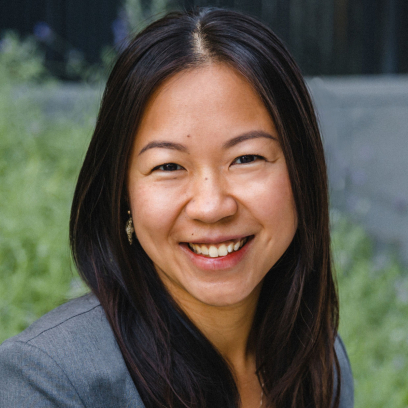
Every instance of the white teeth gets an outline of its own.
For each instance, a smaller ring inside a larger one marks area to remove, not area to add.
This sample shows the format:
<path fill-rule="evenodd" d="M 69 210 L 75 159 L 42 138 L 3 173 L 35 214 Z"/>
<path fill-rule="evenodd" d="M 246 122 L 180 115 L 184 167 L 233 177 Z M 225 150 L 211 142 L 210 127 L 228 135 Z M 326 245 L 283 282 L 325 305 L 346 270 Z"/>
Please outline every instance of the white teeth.
<path fill-rule="evenodd" d="M 228 254 L 228 252 L 227 248 L 225 244 L 222 244 L 218 249 L 218 256 L 224 256 Z"/>
<path fill-rule="evenodd" d="M 235 244 L 231 242 L 227 245 L 222 243 L 217 249 L 217 246 L 213 245 L 208 246 L 204 244 L 199 245 L 195 244 L 188 243 L 189 247 L 197 254 L 202 254 L 214 258 L 229 255 L 227 254 L 238 250 L 247 242 L 247 238 L 245 238 L 235 243 Z"/>

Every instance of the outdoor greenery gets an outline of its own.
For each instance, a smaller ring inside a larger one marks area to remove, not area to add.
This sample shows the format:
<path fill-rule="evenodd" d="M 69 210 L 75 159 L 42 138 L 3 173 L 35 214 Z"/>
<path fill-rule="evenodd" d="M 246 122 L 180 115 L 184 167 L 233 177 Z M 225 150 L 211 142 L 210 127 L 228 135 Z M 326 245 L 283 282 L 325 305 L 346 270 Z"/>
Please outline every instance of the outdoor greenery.
<path fill-rule="evenodd" d="M 170 1 L 168 0 L 152 0 L 148 5 L 145 1 L 144 3 L 140 0 L 124 0 L 124 9 L 129 30 L 131 32 L 135 30 L 139 31 L 147 25 L 152 19 L 155 19 L 161 16 L 170 9 L 169 5 Z M 174 10 L 174 7 L 170 8 Z"/>
<path fill-rule="evenodd" d="M 374 408 L 392 407 L 404 408 L 408 407 L 408 391 L 407 382 L 408 362 L 408 271 L 398 262 L 395 254 L 389 252 L 377 253 L 373 250 L 373 242 L 362 228 L 353 224 L 343 215 L 332 210 L 332 228 L 333 250 L 338 279 L 340 298 L 340 333 L 347 347 L 354 375 L 356 404 L 357 408 L 369 407 Z"/>
<path fill-rule="evenodd" d="M 56 81 L 46 77 L 42 63 L 42 57 L 31 40 L 21 41 L 15 36 L 9 35 L 0 42 L 0 309 L 0 342 L 22 330 L 44 313 L 85 290 L 79 280 L 71 262 L 68 245 L 68 224 L 70 205 L 76 179 L 94 124 L 97 105 L 73 120 L 71 114 L 49 115 L 43 102 L 33 97 L 39 89 L 46 93 L 60 86 Z M 389 252 L 379 253 L 375 251 L 371 240 L 364 230 L 336 211 L 332 212 L 333 247 L 341 301 L 341 323 L 340 332 L 348 350 L 354 372 L 357 408 L 408 407 L 408 389 L 406 381 L 408 369 L 408 273 L 398 261 L 396 255 Z"/>
<path fill-rule="evenodd" d="M 31 39 L 20 43 L 14 35 L 8 35 L 1 41 L 0 58 L 0 284 L 0 341 L 22 330 L 41 315 L 75 294 L 78 284 L 71 266 L 67 228 L 71 198 L 81 160 L 91 133 L 92 122 L 75 123 L 63 119 L 51 120 L 45 115 L 38 101 L 30 97 L 30 92 L 41 79 L 44 92 L 56 86 L 55 81 L 43 78 L 42 59 Z"/>

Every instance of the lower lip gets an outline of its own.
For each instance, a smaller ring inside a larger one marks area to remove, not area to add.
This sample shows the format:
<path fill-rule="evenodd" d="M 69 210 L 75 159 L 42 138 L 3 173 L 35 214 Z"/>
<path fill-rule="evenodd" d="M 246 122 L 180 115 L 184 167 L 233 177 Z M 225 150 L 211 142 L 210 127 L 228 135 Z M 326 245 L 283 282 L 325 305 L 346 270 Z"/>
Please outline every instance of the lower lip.
<path fill-rule="evenodd" d="M 181 249 L 183 250 L 195 266 L 201 269 L 208 270 L 220 270 L 229 269 L 235 267 L 242 259 L 248 251 L 252 243 L 252 236 L 247 242 L 240 250 L 230 253 L 225 256 L 213 258 L 201 255 L 195 253 L 189 249 L 188 244 L 180 244 Z"/>

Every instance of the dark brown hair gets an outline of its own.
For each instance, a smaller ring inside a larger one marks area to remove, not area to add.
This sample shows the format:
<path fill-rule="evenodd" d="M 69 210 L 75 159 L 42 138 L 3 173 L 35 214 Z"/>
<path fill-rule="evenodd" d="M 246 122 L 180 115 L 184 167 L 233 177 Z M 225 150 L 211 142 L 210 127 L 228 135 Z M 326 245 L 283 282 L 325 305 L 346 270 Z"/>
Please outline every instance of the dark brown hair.
<path fill-rule="evenodd" d="M 298 218 L 298 228 L 291 245 L 265 278 L 248 346 L 255 352 L 258 372 L 264 382 L 267 401 L 277 407 L 318 408 L 338 407 L 340 384 L 334 385 L 335 372 L 339 367 L 334 347 L 338 324 L 338 303 L 331 267 L 327 183 L 323 149 L 313 107 L 299 69 L 282 43 L 268 28 L 252 18 L 236 12 L 217 9 L 204 9 L 189 13 L 173 13 L 151 24 L 132 41 L 119 57 L 108 80 L 95 130 L 80 173 L 73 201 L 70 225 L 70 237 L 73 255 L 80 274 L 101 302 L 119 345 L 130 373 L 146 407 L 238 407 L 240 403 L 235 381 L 226 361 L 177 306 L 163 286 L 150 260 L 138 242 L 129 246 L 125 231 L 128 210 L 126 182 L 130 150 L 145 106 L 153 92 L 166 79 L 178 72 L 213 62 L 225 63 L 239 72 L 251 83 L 269 111 L 278 130 L 290 177 Z"/>

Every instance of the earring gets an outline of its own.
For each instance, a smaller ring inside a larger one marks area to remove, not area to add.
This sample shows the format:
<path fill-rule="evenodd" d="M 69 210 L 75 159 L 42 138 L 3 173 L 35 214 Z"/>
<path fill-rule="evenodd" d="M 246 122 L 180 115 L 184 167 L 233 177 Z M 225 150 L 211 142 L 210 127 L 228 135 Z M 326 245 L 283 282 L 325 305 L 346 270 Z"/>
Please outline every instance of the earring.
<path fill-rule="evenodd" d="M 128 211 L 129 217 L 128 221 L 126 223 L 126 228 L 125 228 L 128 238 L 130 246 L 131 245 L 132 245 L 133 240 L 133 236 L 132 235 L 134 231 L 133 220 L 130 211 Z"/>

